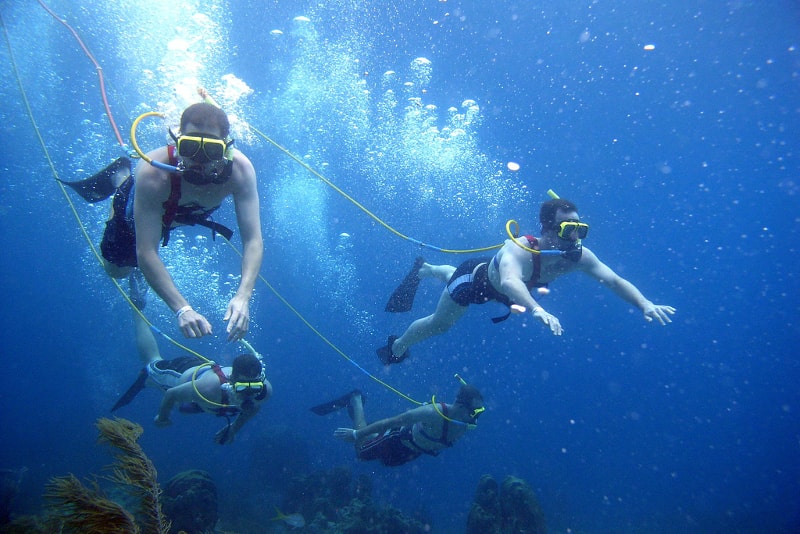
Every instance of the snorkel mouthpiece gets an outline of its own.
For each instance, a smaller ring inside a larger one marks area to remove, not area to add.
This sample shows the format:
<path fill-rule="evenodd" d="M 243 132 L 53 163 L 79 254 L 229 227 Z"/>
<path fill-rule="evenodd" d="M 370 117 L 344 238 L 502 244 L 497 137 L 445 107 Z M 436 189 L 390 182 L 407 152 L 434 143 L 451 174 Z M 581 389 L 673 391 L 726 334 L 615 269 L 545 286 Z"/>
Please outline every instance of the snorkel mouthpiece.
<path fill-rule="evenodd" d="M 579 239 L 573 247 L 568 250 L 562 252 L 562 256 L 569 260 L 573 262 L 579 262 L 582 256 L 582 245 Z"/>

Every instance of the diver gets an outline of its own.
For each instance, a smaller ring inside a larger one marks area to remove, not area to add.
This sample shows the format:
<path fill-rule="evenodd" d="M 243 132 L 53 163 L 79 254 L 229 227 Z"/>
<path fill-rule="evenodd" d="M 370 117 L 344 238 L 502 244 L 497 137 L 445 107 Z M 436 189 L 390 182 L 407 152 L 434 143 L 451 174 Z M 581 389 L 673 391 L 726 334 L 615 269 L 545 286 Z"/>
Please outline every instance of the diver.
<path fill-rule="evenodd" d="M 260 405 L 272 396 L 272 384 L 266 379 L 264 367 L 260 357 L 251 346 L 243 341 L 249 352 L 238 355 L 229 367 L 223 367 L 213 362 L 202 360 L 195 356 L 184 356 L 168 360 L 162 359 L 153 332 L 138 314 L 135 318 L 139 353 L 145 365 L 133 383 L 112 408 L 112 412 L 130 403 L 145 386 L 153 386 L 162 389 L 164 395 L 154 422 L 157 426 L 164 427 L 171 424 L 170 414 L 177 404 L 180 412 L 186 414 L 207 413 L 227 418 L 227 425 L 215 434 L 214 441 L 221 445 L 230 444 L 243 425 L 258 413 Z"/>
<path fill-rule="evenodd" d="M 359 390 L 355 390 L 340 398 L 311 408 L 315 414 L 324 415 L 346 408 L 355 428 L 341 427 L 335 430 L 334 437 L 355 444 L 357 459 L 365 461 L 378 460 L 385 466 L 400 466 L 425 454 L 435 456 L 465 435 L 467 431 L 476 427 L 478 418 L 485 410 L 482 395 L 477 388 L 462 382 L 455 401 L 451 404 L 436 401 L 434 396 L 431 402 L 397 415 L 367 424 L 364 412 L 364 399 Z"/>
<path fill-rule="evenodd" d="M 263 241 L 261 231 L 259 202 L 255 170 L 249 159 L 233 147 L 228 117 L 201 88 L 198 93 L 207 101 L 193 104 L 184 110 L 177 135 L 169 131 L 176 143 L 156 149 L 143 157 L 132 174 L 129 158 L 120 158 L 98 174 L 88 179 L 67 184 L 89 201 L 96 202 L 113 194 L 112 210 L 100 245 L 106 271 L 115 278 L 130 276 L 132 301 L 142 308 L 147 287 L 143 280 L 137 280 L 137 266 L 146 281 L 174 312 L 181 331 L 188 338 L 199 338 L 213 333 L 211 324 L 198 310 L 194 310 L 178 289 L 159 255 L 159 244 L 167 246 L 172 228 L 183 225 L 202 225 L 230 239 L 232 231 L 210 218 L 226 197 L 232 197 L 243 246 L 240 283 L 224 314 L 229 342 L 242 339 L 250 327 L 250 301 L 263 258 Z"/>
<path fill-rule="evenodd" d="M 581 243 L 588 233 L 589 226 L 581 221 L 575 205 L 570 201 L 556 197 L 543 203 L 540 210 L 541 237 L 526 236 L 507 240 L 494 257 L 469 259 L 456 268 L 449 265 L 431 265 L 419 258 L 391 297 L 386 307 L 389 312 L 410 311 L 420 278 L 433 277 L 446 283 L 433 314 L 414 321 L 401 336 L 390 335 L 386 344 L 376 351 L 384 366 L 399 363 L 409 356 L 408 347 L 433 336 L 444 333 L 462 317 L 470 304 L 483 304 L 493 300 L 509 306 L 509 313 L 491 320 L 496 323 L 505 319 L 512 313 L 530 313 L 550 329 L 554 335 L 561 335 L 563 330 L 558 318 L 545 310 L 531 293 L 546 294 L 548 283 L 570 272 L 580 271 L 594 278 L 624 300 L 640 309 L 648 322 L 655 320 L 664 325 L 671 322 L 670 316 L 676 312 L 672 306 L 653 304 L 633 284 L 619 276 Z"/>

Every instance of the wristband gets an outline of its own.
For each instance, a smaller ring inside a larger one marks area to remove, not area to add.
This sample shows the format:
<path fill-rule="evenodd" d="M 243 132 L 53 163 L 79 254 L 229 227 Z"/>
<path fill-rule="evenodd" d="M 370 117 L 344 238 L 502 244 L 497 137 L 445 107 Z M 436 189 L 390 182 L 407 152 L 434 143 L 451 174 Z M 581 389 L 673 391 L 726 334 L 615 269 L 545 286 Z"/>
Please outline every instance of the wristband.
<path fill-rule="evenodd" d="M 535 315 L 537 311 L 544 311 L 544 309 L 540 306 L 535 306 L 531 313 Z"/>
<path fill-rule="evenodd" d="M 181 316 L 188 311 L 193 310 L 193 309 L 190 305 L 186 305 L 177 310 L 176 313 L 176 318 L 180 319 Z"/>
<path fill-rule="evenodd" d="M 357 430 L 355 429 L 353 429 L 352 434 L 354 441 L 357 441 Z"/>

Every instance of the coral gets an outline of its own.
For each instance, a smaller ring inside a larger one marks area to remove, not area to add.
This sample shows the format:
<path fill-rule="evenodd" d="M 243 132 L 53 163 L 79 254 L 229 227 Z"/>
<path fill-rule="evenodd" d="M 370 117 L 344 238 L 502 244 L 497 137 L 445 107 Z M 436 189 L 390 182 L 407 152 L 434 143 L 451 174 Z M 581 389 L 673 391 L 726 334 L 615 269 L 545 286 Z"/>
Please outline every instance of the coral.
<path fill-rule="evenodd" d="M 280 508 L 287 513 L 301 513 L 306 518 L 309 531 L 321 533 L 352 534 L 421 534 L 428 531 L 422 523 L 404 515 L 398 510 L 388 506 L 382 506 L 372 501 L 372 484 L 370 478 L 362 474 L 354 482 L 350 469 L 346 467 L 340 467 L 325 471 L 321 471 L 293 477 Z"/>
<path fill-rule="evenodd" d="M 141 505 L 139 510 L 141 517 L 142 527 L 145 532 L 167 533 L 169 529 L 169 523 L 162 513 L 160 501 L 161 490 L 157 481 L 157 471 L 138 443 L 138 439 L 144 431 L 141 426 L 125 419 L 119 418 L 112 420 L 105 418 L 100 418 L 96 425 L 100 433 L 99 441 L 110 445 L 120 451 L 115 456 L 116 462 L 111 468 L 112 473 L 109 479 L 116 484 L 125 486 L 132 495 L 139 499 Z"/>
<path fill-rule="evenodd" d="M 52 513 L 59 517 L 67 531 L 80 532 L 138 534 L 140 530 L 133 516 L 118 504 L 106 498 L 96 486 L 92 489 L 86 487 L 73 475 L 51 479 L 46 488 L 45 498 L 52 501 L 50 509 Z"/>
<path fill-rule="evenodd" d="M 546 534 L 544 514 L 532 489 L 524 480 L 511 476 L 507 476 L 502 483 L 500 494 L 500 503 L 503 520 L 503 526 L 502 533 L 507 534 L 516 534 L 520 533 L 535 534 Z"/>
<path fill-rule="evenodd" d="M 491 475 L 483 475 L 479 481 L 476 491 L 475 500 L 469 513 L 466 534 L 500 534 L 502 525 L 502 520 L 500 514 L 500 508 L 498 484 Z"/>
<path fill-rule="evenodd" d="M 171 520 L 173 531 L 183 531 L 189 534 L 208 532 L 213 532 L 218 518 L 217 489 L 211 477 L 207 472 L 198 470 L 190 470 L 178 474 L 166 483 L 162 497 L 164 514 Z"/>
<path fill-rule="evenodd" d="M 171 526 L 162 513 L 160 501 L 161 490 L 157 482 L 157 471 L 136 441 L 143 432 L 142 427 L 127 420 L 118 418 L 113 420 L 102 418 L 96 422 L 99 433 L 99 441 L 110 445 L 119 451 L 115 455 L 115 463 L 108 467 L 112 473 L 106 478 L 134 498 L 138 505 L 137 516 L 106 496 L 95 481 L 88 488 L 73 475 L 53 478 L 46 485 L 44 497 L 50 502 L 45 518 L 21 518 L 9 525 L 9 533 L 19 528 L 32 532 L 45 532 L 82 533 L 86 532 L 127 534 L 140 532 L 166 534 Z"/>
<path fill-rule="evenodd" d="M 511 476 L 507 476 L 498 491 L 498 483 L 489 475 L 483 475 L 480 480 L 477 487 L 475 499 L 469 514 L 466 534 L 519 534 L 523 533 L 538 534 L 546 534 L 546 526 L 543 512 L 532 489 L 524 480 Z"/>

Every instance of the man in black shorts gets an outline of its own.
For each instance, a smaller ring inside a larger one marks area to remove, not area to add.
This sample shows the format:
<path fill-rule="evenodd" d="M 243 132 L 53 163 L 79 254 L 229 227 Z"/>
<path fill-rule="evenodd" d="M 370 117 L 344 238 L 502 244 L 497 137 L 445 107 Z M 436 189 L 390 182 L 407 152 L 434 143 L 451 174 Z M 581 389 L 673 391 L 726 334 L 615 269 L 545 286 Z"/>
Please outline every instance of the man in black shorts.
<path fill-rule="evenodd" d="M 387 466 L 399 466 L 424 454 L 435 456 L 442 450 L 451 446 L 469 430 L 476 427 L 477 418 L 484 410 L 482 394 L 474 386 L 463 384 L 454 403 L 434 402 L 428 403 L 395 416 L 367 424 L 365 417 L 361 393 L 356 390 L 339 399 L 311 408 L 317 415 L 324 415 L 346 407 L 355 427 L 351 428 L 340 427 L 334 431 L 335 438 L 354 443 L 358 459 L 366 461 L 377 460 Z"/>
<path fill-rule="evenodd" d="M 457 268 L 449 265 L 431 265 L 418 258 L 413 268 L 387 304 L 387 311 L 409 311 L 420 278 L 434 277 L 447 283 L 432 314 L 414 321 L 401 336 L 389 336 L 387 344 L 376 351 L 384 365 L 399 363 L 408 357 L 408 347 L 432 336 L 444 333 L 462 317 L 470 304 L 481 304 L 493 300 L 506 304 L 514 312 L 531 314 L 549 328 L 554 335 L 561 335 L 563 330 L 558 318 L 544 310 L 534 297 L 531 291 L 547 292 L 546 284 L 570 272 L 579 271 L 590 276 L 613 291 L 622 299 L 640 309 L 648 322 L 655 320 L 662 325 L 672 322 L 669 316 L 675 313 L 674 307 L 655 304 L 646 298 L 634 285 L 617 274 L 580 242 L 588 233 L 589 225 L 581 222 L 575 205 L 566 199 L 556 198 L 543 203 L 540 211 L 541 237 L 525 236 L 507 240 L 494 257 L 467 260 Z"/>

